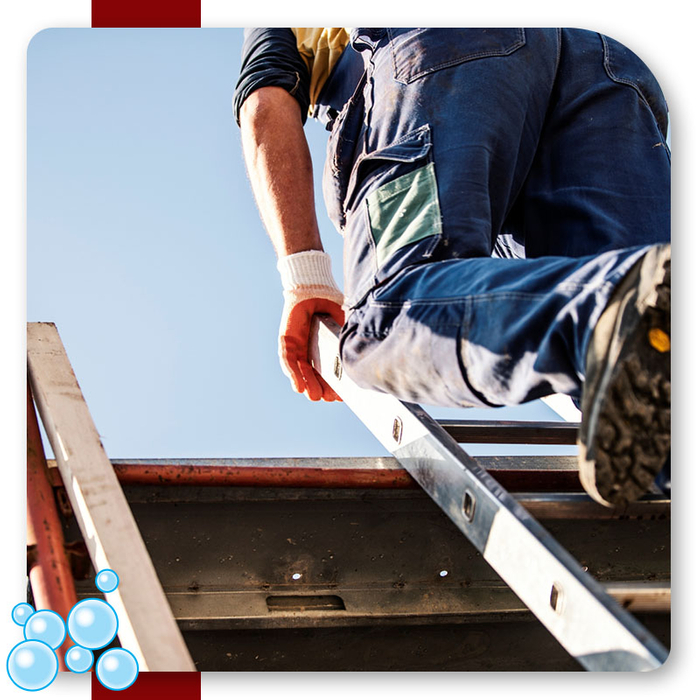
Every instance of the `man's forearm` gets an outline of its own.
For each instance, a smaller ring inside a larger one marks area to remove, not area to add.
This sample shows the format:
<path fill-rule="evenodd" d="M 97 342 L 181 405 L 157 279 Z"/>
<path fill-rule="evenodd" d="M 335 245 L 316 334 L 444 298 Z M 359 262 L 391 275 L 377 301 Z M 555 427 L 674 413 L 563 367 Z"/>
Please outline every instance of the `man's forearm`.
<path fill-rule="evenodd" d="M 239 114 L 245 160 L 255 197 L 265 226 L 276 250 L 285 300 L 279 334 L 279 355 L 282 368 L 295 390 L 313 400 L 333 401 L 340 399 L 312 366 L 308 353 L 312 319 L 315 314 L 330 314 L 341 326 L 344 321 L 342 293 L 335 284 L 330 267 L 330 259 L 326 254 L 313 251 L 323 251 L 315 213 L 311 157 L 303 130 L 299 103 L 282 88 L 266 87 L 255 91 L 245 100 Z"/>
<path fill-rule="evenodd" d="M 283 89 L 275 87 L 264 87 L 250 95 L 241 108 L 240 117 L 244 158 L 260 214 L 278 257 L 309 250 L 323 250 L 315 212 L 311 158 L 302 126 L 299 103 Z"/>

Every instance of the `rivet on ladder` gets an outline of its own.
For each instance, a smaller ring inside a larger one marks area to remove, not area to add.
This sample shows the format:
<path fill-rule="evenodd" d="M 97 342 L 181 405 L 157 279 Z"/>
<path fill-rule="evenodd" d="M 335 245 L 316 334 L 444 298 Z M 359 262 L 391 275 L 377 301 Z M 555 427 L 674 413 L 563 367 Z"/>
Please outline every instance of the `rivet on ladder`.
<path fill-rule="evenodd" d="M 397 444 L 400 444 L 402 436 L 402 431 L 403 427 L 401 419 L 397 417 L 394 419 L 392 431 L 392 436 L 394 440 Z"/>
<path fill-rule="evenodd" d="M 340 380 L 342 376 L 342 366 L 340 356 L 336 355 L 334 363 L 334 374 L 337 379 Z"/>
<path fill-rule="evenodd" d="M 464 498 L 463 507 L 463 511 L 468 521 L 472 522 L 474 518 L 475 508 L 476 503 L 474 497 L 470 491 L 465 491 Z"/>
<path fill-rule="evenodd" d="M 561 613 L 563 604 L 563 590 L 560 584 L 555 582 L 552 586 L 550 594 L 550 607 L 557 613 Z"/>

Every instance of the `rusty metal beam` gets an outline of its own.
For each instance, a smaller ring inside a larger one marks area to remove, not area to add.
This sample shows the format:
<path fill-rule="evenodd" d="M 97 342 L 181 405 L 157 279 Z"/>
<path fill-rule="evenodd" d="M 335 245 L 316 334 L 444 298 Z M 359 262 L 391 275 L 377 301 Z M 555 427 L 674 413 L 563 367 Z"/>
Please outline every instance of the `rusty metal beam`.
<path fill-rule="evenodd" d="M 234 486 L 302 488 L 419 488 L 416 482 L 393 457 L 353 458 L 249 458 L 225 459 L 113 459 L 112 464 L 119 482 L 123 484 L 174 484 L 217 487 Z M 529 456 L 490 456 L 481 458 L 482 465 L 505 487 L 514 491 L 539 491 L 572 492 L 581 490 L 574 457 L 542 457 Z M 54 486 L 62 485 L 58 471 L 51 469 Z"/>
<path fill-rule="evenodd" d="M 362 458 L 346 458 L 149 459 L 112 460 L 112 465 L 121 486 L 168 486 L 216 488 L 238 487 L 312 489 L 420 489 L 415 480 L 392 457 Z M 479 462 L 489 475 L 511 493 L 535 517 L 556 519 L 571 518 L 618 519 L 622 518 L 653 519 L 670 517 L 670 501 L 664 496 L 650 495 L 623 508 L 613 509 L 600 506 L 581 491 L 575 457 L 548 457 L 546 462 L 554 466 L 542 469 L 542 457 L 524 456 L 481 456 Z M 48 460 L 51 482 L 54 488 L 64 488 L 55 460 Z"/>

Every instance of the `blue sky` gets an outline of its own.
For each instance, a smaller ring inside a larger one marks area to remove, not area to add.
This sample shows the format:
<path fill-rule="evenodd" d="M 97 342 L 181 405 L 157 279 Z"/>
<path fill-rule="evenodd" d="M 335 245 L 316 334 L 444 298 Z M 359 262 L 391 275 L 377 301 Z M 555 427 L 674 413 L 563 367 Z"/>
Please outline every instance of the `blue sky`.
<path fill-rule="evenodd" d="M 387 453 L 343 404 L 312 403 L 291 391 L 278 365 L 276 341 L 282 298 L 273 249 L 261 225 L 242 163 L 239 131 L 232 116 L 231 99 L 239 69 L 242 31 L 229 29 L 181 30 L 113 30 L 55 29 L 36 34 L 28 51 L 27 161 L 28 165 L 27 306 L 28 321 L 55 321 L 108 454 L 114 458 L 136 457 L 373 456 Z M 327 132 L 310 119 L 306 129 L 316 168 L 317 206 L 324 244 L 333 257 L 337 281 L 342 281 L 342 240 L 325 216 L 319 186 Z M 432 411 L 439 417 L 557 420 L 556 414 L 539 401 L 526 406 L 494 411 Z M 472 453 L 506 453 L 507 447 L 469 448 Z"/>

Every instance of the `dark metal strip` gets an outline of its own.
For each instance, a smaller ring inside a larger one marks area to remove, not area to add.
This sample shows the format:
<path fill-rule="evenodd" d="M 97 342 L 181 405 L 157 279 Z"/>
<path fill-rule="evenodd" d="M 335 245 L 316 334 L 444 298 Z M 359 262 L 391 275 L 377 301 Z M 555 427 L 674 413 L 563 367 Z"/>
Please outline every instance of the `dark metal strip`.
<path fill-rule="evenodd" d="M 437 420 L 438 424 L 458 443 L 526 444 L 549 445 L 576 445 L 579 423 L 551 422 L 479 421 L 457 420 Z"/>

